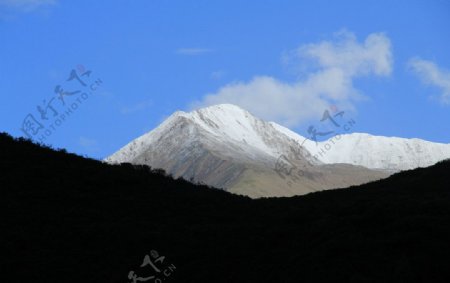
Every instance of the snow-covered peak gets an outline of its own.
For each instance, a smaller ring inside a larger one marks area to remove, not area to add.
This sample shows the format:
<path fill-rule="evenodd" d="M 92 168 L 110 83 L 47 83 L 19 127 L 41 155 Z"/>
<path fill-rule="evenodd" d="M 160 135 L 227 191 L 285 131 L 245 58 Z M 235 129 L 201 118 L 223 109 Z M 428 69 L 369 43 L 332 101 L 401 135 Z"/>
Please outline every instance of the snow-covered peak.
<path fill-rule="evenodd" d="M 234 113 L 238 112 L 247 113 L 249 112 L 240 107 L 236 105 L 227 103 L 222 103 L 224 104 L 218 104 L 205 107 L 198 109 L 192 112 L 201 112 L 208 113 L 206 112 L 213 113 L 220 113 L 218 112 L 224 113 L 225 115 L 229 115 L 225 113 Z"/>
<path fill-rule="evenodd" d="M 196 110 L 189 113 L 190 119 L 204 128 L 212 132 L 221 132 L 232 138 L 238 139 L 241 138 L 242 131 L 248 130 L 249 125 L 258 120 L 248 112 L 232 104 L 220 104 Z"/>
<path fill-rule="evenodd" d="M 261 126 L 266 123 L 239 107 L 231 104 L 219 104 L 194 111 L 189 113 L 189 119 L 207 131 L 214 135 L 240 142 L 248 143 L 261 149 L 262 150 L 268 150 L 261 138 Z"/>
<path fill-rule="evenodd" d="M 409 139 L 405 138 L 393 137 L 377 136 L 364 133 L 353 133 L 349 134 L 343 134 L 318 143 L 303 138 L 302 145 L 322 162 L 331 164 L 338 163 L 344 163 L 363 166 L 368 168 L 390 170 L 395 171 L 412 169 L 422 167 L 430 166 L 444 159 L 450 158 L 450 144 L 435 143 L 415 138 Z"/>
<path fill-rule="evenodd" d="M 267 122 L 257 118 L 247 111 L 235 105 L 229 104 L 220 104 L 188 112 L 178 111 L 174 113 L 155 129 L 131 142 L 106 160 L 112 162 L 124 162 L 134 158 L 151 149 L 153 145 L 159 141 L 178 137 L 182 140 L 198 141 L 212 145 L 220 151 L 235 151 L 235 155 L 247 155 L 253 158 L 278 158 L 281 154 L 285 154 L 287 149 L 301 145 L 321 162 L 329 164 L 344 163 L 375 169 L 383 169 L 395 171 L 427 166 L 431 165 L 441 160 L 450 158 L 450 144 L 435 143 L 419 139 L 409 139 L 393 137 L 376 136 L 364 133 L 342 134 L 321 142 L 312 141 L 274 122 Z M 165 147 L 156 150 L 167 150 Z"/>
<path fill-rule="evenodd" d="M 107 161 L 112 162 L 123 162 L 131 159 L 139 155 L 148 149 L 152 144 L 161 139 L 173 134 L 173 130 L 181 130 L 176 126 L 183 123 L 196 130 L 185 137 L 194 140 L 199 139 L 205 143 L 213 143 L 220 147 L 228 148 L 228 146 L 235 148 L 240 148 L 239 152 L 246 152 L 251 155 L 255 155 L 261 154 L 271 158 L 278 158 L 288 145 L 290 139 L 274 128 L 271 123 L 258 119 L 247 111 L 235 105 L 229 104 L 221 104 L 203 108 L 189 112 L 178 111 L 171 115 L 160 125 L 155 129 L 148 133 L 136 139 L 108 158 Z"/>
<path fill-rule="evenodd" d="M 444 159 L 450 158 L 450 144 L 436 143 L 416 138 L 409 139 L 405 138 L 378 136 L 365 133 L 354 133 L 344 134 L 332 137 L 325 141 L 320 142 L 316 142 L 306 138 L 286 128 L 275 123 L 270 122 L 276 129 L 295 140 L 319 160 L 327 164 L 343 163 L 362 166 L 373 169 L 379 169 L 393 171 L 407 170 L 422 167 L 430 166 Z"/>

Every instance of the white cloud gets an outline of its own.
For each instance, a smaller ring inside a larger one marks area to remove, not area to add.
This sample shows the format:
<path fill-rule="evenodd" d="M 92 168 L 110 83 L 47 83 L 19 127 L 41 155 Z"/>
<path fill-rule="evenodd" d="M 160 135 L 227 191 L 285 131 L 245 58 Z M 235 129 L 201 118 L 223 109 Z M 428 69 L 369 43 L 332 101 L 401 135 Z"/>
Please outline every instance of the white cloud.
<path fill-rule="evenodd" d="M 0 0 L 0 7 L 2 7 L 18 11 L 26 12 L 30 12 L 39 8 L 43 6 L 46 6 L 56 4 L 57 0 Z"/>
<path fill-rule="evenodd" d="M 412 71 L 421 79 L 423 83 L 431 85 L 440 88 L 442 92 L 440 96 L 442 102 L 446 104 L 450 104 L 450 71 L 438 67 L 434 62 L 416 57 L 409 60 L 408 64 Z"/>
<path fill-rule="evenodd" d="M 178 54 L 187 55 L 193 56 L 194 55 L 199 55 L 212 52 L 213 51 L 212 49 L 204 48 L 180 48 L 176 50 L 177 55 Z"/>
<path fill-rule="evenodd" d="M 373 33 L 368 36 L 363 43 L 358 43 L 354 34 L 346 31 L 342 31 L 335 34 L 337 40 L 333 42 L 327 41 L 321 42 L 317 44 L 309 44 L 302 46 L 297 50 L 300 57 L 309 58 L 317 61 L 320 67 L 325 68 L 338 68 L 342 70 L 349 76 L 358 76 L 371 74 L 380 75 L 389 75 L 392 70 L 392 57 L 390 41 L 383 33 Z"/>
<path fill-rule="evenodd" d="M 309 72 L 295 82 L 284 82 L 268 76 L 257 76 L 247 82 L 237 82 L 226 85 L 214 93 L 208 94 L 199 101 L 192 103 L 192 109 L 222 103 L 230 103 L 238 105 L 264 119 L 278 122 L 287 126 L 297 126 L 309 119 L 318 117 L 332 104 L 337 106 L 341 109 L 354 109 L 354 101 L 364 96 L 353 85 L 354 78 L 371 75 L 378 76 L 387 76 L 391 74 L 393 62 L 390 39 L 382 33 L 372 33 L 362 42 L 358 42 L 356 38 L 352 33 L 343 31 L 335 34 L 333 41 L 324 41 L 312 44 L 306 44 L 291 52 L 294 57 L 289 59 L 307 65 Z"/>

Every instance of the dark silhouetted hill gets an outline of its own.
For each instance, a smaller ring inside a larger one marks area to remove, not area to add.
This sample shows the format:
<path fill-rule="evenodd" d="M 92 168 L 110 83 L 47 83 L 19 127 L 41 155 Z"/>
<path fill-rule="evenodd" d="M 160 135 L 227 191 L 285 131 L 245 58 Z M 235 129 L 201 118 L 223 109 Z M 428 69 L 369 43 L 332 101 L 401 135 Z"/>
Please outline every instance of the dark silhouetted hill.
<path fill-rule="evenodd" d="M 23 139 L 14 139 L 5 134 L 0 134 L 1 239 L 1 282 L 134 282 L 127 277 L 132 270 L 142 278 L 154 275 L 169 282 L 450 282 L 450 162 L 442 162 L 432 167 L 399 173 L 387 179 L 352 188 L 315 193 L 300 197 L 253 200 L 166 176 L 163 172 L 129 164 L 115 166 L 31 143 Z M 154 262 L 161 272 L 154 271 L 149 265 L 141 267 L 145 256 L 150 254 L 153 249 L 166 258 L 161 262 Z M 159 282 L 152 279 L 142 281 L 135 282 Z M 162 275 L 170 267 L 169 275 Z"/>

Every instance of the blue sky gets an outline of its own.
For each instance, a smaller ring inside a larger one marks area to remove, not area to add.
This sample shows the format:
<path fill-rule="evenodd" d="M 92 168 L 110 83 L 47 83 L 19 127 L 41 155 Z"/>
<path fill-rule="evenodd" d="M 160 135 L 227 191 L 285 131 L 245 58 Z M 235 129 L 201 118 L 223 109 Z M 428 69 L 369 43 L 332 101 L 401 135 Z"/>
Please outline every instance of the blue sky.
<path fill-rule="evenodd" d="M 30 134 L 36 141 L 43 132 L 39 125 L 50 131 L 43 143 L 95 158 L 104 158 L 135 138 L 154 128 L 176 110 L 188 110 L 217 103 L 235 103 L 264 119 L 276 121 L 307 137 L 307 126 L 318 123 L 324 110 L 334 105 L 357 122 L 352 131 L 379 135 L 426 139 L 431 141 L 450 143 L 450 22 L 450 2 L 441 0 L 427 1 L 260 1 L 104 1 L 0 0 L 0 93 L 3 99 L 0 105 L 0 130 L 16 136 L 26 136 L 20 128 L 33 123 L 36 134 Z M 74 102 L 77 107 L 55 126 L 53 109 L 61 116 Z M 73 69 L 87 86 L 82 85 L 75 79 L 66 81 Z M 47 120 L 42 120 L 38 107 L 45 110 Z M 64 94 L 58 98 L 56 87 Z"/>

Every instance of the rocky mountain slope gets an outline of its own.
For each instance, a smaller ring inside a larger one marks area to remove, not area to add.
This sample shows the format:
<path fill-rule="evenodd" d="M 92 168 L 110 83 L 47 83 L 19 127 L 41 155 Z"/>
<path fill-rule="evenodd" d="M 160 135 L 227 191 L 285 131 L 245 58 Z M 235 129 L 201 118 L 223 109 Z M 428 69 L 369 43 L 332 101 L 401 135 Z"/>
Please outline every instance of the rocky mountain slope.
<path fill-rule="evenodd" d="M 111 163 L 120 163 L 125 162 L 148 165 L 154 168 L 162 168 L 175 177 L 182 177 L 188 180 L 203 183 L 235 193 L 253 197 L 288 196 L 303 194 L 315 191 L 360 184 L 386 177 L 387 173 L 358 166 L 339 164 L 325 164 L 315 158 L 293 138 L 286 134 L 273 124 L 257 118 L 239 107 L 228 104 L 220 104 L 188 113 L 176 112 L 154 130 L 134 140 L 105 160 Z"/>

